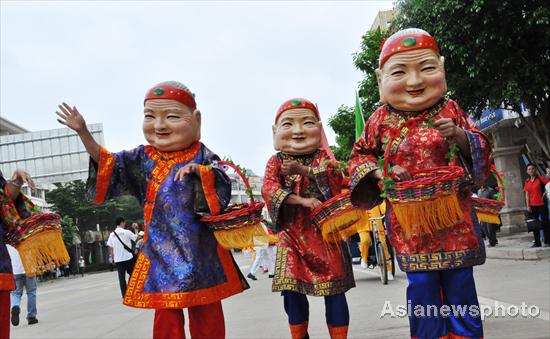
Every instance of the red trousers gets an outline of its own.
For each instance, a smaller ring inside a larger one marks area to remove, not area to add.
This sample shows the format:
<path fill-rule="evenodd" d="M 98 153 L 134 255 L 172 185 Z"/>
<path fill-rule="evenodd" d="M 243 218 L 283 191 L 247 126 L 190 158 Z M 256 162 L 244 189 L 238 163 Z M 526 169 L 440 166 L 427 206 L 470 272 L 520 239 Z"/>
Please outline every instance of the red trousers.
<path fill-rule="evenodd" d="M 10 335 L 10 291 L 0 291 L 0 339 L 9 339 Z"/>
<path fill-rule="evenodd" d="M 225 338 L 225 328 L 223 310 L 220 300 L 218 302 L 206 305 L 193 307 L 188 308 L 189 318 L 189 329 L 192 339 L 210 338 L 221 339 Z M 185 332 L 184 325 L 185 321 L 182 309 L 157 309 L 155 312 L 153 332 L 153 339 L 185 339 Z"/>

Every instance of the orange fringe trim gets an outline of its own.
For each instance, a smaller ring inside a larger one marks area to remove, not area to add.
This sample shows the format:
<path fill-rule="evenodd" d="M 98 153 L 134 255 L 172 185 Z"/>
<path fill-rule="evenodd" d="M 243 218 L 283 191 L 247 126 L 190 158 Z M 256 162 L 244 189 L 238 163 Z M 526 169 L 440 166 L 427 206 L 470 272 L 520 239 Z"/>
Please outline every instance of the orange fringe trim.
<path fill-rule="evenodd" d="M 497 224 L 500 225 L 501 223 L 499 216 L 494 214 L 489 213 L 485 213 L 477 211 L 476 213 L 477 217 L 480 222 L 484 222 L 493 224 Z"/>
<path fill-rule="evenodd" d="M 243 227 L 226 230 L 222 230 L 214 231 L 214 235 L 220 245 L 226 249 L 239 249 L 257 246 L 267 245 L 274 240 L 272 236 L 268 235 L 260 223 L 252 223 Z"/>
<path fill-rule="evenodd" d="M 45 231 L 28 238 L 21 242 L 17 248 L 19 253 L 27 276 L 35 276 L 51 269 L 51 266 L 53 262 L 59 267 L 64 264 L 68 263 L 70 259 L 62 238 L 61 231 Z"/>
<path fill-rule="evenodd" d="M 360 220 L 363 213 L 361 210 L 353 208 L 349 210 L 330 217 L 322 221 L 321 226 L 321 231 L 324 242 L 338 242 L 347 235 L 351 235 L 357 232 L 356 227 L 353 225 L 359 220 Z"/>
<path fill-rule="evenodd" d="M 463 212 L 459 204 L 456 193 L 452 193 L 432 200 L 418 202 L 402 203 L 396 203 L 392 204 L 393 210 L 402 229 L 406 238 L 413 235 L 432 234 L 440 230 L 457 224 L 461 222 L 463 217 Z"/>

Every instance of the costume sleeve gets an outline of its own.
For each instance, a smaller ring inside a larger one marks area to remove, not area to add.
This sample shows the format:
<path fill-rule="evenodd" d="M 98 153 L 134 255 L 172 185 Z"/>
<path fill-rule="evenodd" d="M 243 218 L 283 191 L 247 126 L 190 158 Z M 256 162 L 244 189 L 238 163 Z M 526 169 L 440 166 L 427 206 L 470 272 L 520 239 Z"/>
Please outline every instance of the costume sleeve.
<path fill-rule="evenodd" d="M 109 199 L 124 195 L 131 195 L 137 198 L 141 205 L 144 203 L 147 182 L 146 175 L 144 168 L 145 156 L 144 146 L 140 146 L 132 150 L 116 153 L 112 153 L 102 147 L 100 149 L 100 158 L 98 163 L 90 159 L 89 173 L 87 183 L 87 200 L 94 204 L 100 204 Z"/>
<path fill-rule="evenodd" d="M 283 229 L 284 209 L 283 204 L 285 200 L 292 192 L 290 189 L 283 189 L 279 176 L 282 163 L 275 154 L 269 160 L 266 166 L 264 177 L 264 182 L 262 188 L 262 195 L 267 207 L 271 220 L 271 228 L 275 233 Z"/>
<path fill-rule="evenodd" d="M 350 182 L 351 200 L 354 205 L 368 210 L 381 203 L 380 192 L 377 180 L 369 176 L 369 174 L 379 168 L 377 162 L 378 157 L 382 155 L 380 127 L 384 115 L 384 107 L 380 108 L 369 118 L 361 135 L 354 145 L 348 164 L 347 170 L 351 177 Z"/>
<path fill-rule="evenodd" d="M 203 158 L 200 168 L 200 174 L 195 186 L 195 195 L 194 208 L 196 213 L 215 215 L 219 214 L 226 208 L 230 201 L 231 195 L 231 182 L 228 176 L 221 170 L 211 166 L 212 162 L 221 160 L 218 156 L 202 145 Z"/>
<path fill-rule="evenodd" d="M 332 161 L 328 155 L 324 150 L 321 150 L 318 157 L 318 161 L 314 161 L 311 167 L 311 175 L 317 186 L 326 200 L 340 193 L 343 185 L 343 175 L 336 162 Z"/>
<path fill-rule="evenodd" d="M 456 102 L 450 100 L 450 102 L 454 107 L 457 117 L 455 121 L 458 127 L 462 128 L 466 134 L 470 148 L 471 156 L 470 158 L 463 157 L 466 163 L 464 165 L 468 167 L 472 176 L 474 183 L 479 186 L 483 186 L 490 174 L 490 165 L 492 161 L 492 152 L 490 143 L 488 137 L 478 129 L 473 121 L 459 106 Z"/>

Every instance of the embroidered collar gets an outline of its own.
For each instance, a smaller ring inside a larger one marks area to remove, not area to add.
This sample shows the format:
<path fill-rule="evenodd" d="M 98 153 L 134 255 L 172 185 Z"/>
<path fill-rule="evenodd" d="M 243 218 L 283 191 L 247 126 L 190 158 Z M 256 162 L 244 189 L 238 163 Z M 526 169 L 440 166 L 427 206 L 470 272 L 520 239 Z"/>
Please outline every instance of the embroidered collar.
<path fill-rule="evenodd" d="M 425 110 L 421 111 L 404 111 L 393 108 L 391 105 L 387 104 L 388 109 L 390 112 L 395 113 L 405 120 L 413 118 L 425 117 L 425 118 L 429 119 L 437 115 L 441 110 L 441 109 L 447 105 L 449 99 L 447 96 L 443 96 L 436 104 Z"/>
<path fill-rule="evenodd" d="M 301 164 L 309 164 L 316 158 L 319 153 L 319 150 L 317 150 L 311 153 L 298 155 L 293 155 L 281 152 L 278 153 L 278 156 L 281 161 L 286 160 L 292 160 L 296 161 Z"/>
<path fill-rule="evenodd" d="M 198 141 L 193 144 L 184 150 L 180 151 L 168 152 L 163 152 L 151 146 L 150 145 L 146 146 L 146 150 L 149 156 L 153 158 L 156 161 L 174 161 L 178 163 L 186 162 L 194 158 L 201 146 L 201 142 Z"/>

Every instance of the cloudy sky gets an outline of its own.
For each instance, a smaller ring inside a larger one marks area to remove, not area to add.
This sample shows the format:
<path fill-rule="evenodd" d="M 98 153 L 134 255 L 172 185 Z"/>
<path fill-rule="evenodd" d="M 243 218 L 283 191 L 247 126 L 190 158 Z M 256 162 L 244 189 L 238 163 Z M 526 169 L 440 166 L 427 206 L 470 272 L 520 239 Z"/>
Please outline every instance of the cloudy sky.
<path fill-rule="evenodd" d="M 149 87 L 164 80 L 180 80 L 196 93 L 196 99 L 203 116 L 202 141 L 221 156 L 229 156 L 236 162 L 262 175 L 267 160 L 273 152 L 271 127 L 277 107 L 288 98 L 302 96 L 318 103 L 324 123 L 343 104 L 353 105 L 356 86 L 363 75 L 353 67 L 352 54 L 359 49 L 362 35 L 369 29 L 378 11 L 392 9 L 392 1 L 99 1 L 7 1 L 1 0 L 1 70 L 0 115 L 32 131 L 62 127 L 55 120 L 56 105 L 63 101 L 76 105 L 88 123 L 103 123 L 106 147 L 113 152 L 131 148 L 145 142 L 141 128 L 144 94 Z M 334 133 L 327 127 L 329 143 L 334 144 Z"/>

